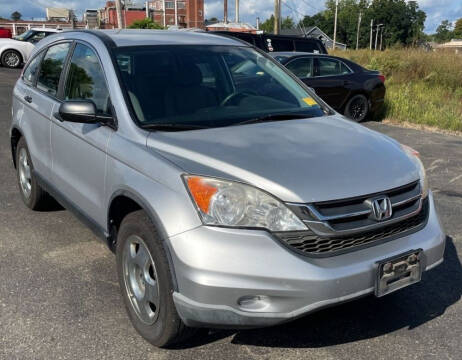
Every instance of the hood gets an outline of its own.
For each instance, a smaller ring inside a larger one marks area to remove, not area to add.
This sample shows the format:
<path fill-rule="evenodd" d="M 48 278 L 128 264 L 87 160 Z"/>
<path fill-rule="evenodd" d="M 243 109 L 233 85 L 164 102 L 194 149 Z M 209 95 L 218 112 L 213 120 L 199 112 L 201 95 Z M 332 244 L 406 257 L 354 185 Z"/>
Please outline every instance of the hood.
<path fill-rule="evenodd" d="M 310 119 L 273 122 L 200 130 L 176 132 L 151 132 L 146 143 L 150 149 L 159 153 L 188 173 L 219 177 L 248 183 L 261 188 L 287 202 L 313 202 L 340 199 L 379 192 L 401 186 L 419 179 L 418 171 L 396 141 L 361 125 L 352 122 L 340 116 L 328 116 Z"/>
<path fill-rule="evenodd" d="M 20 42 L 20 41 L 10 38 L 0 38 L 0 44 L 11 43 L 16 43 Z"/>

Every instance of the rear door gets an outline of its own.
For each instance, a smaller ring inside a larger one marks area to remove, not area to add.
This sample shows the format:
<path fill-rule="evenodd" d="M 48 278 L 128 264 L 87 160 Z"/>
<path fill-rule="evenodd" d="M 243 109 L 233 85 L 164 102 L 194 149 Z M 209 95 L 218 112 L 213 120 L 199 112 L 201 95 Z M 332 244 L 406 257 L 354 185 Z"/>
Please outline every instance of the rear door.
<path fill-rule="evenodd" d="M 332 107 L 338 110 L 341 108 L 349 96 L 353 82 L 352 80 L 353 73 L 351 69 L 342 62 L 334 58 L 326 57 L 315 57 L 313 65 L 314 65 L 314 76 L 310 81 L 310 86 L 314 88 L 317 94 Z"/>
<path fill-rule="evenodd" d="M 114 130 L 100 124 L 86 124 L 61 121 L 52 115 L 51 139 L 53 160 L 52 169 L 53 184 L 59 192 L 79 210 L 99 224 L 104 223 L 105 211 L 103 211 L 107 144 Z M 73 100 L 87 100 L 94 101 L 98 114 L 111 116 L 112 110 L 107 83 L 101 62 L 94 49 L 85 43 L 76 42 L 68 64 L 63 83 L 62 101 Z M 53 111 L 54 115 L 58 110 L 57 105 Z"/>

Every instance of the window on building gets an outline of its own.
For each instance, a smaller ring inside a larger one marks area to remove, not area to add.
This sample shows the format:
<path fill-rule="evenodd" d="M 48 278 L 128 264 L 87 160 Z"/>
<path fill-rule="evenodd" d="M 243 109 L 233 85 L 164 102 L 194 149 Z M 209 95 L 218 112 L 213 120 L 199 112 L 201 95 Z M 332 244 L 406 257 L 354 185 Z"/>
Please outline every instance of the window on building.
<path fill-rule="evenodd" d="M 109 94 L 103 71 L 98 58 L 91 48 L 81 44 L 77 44 L 73 53 L 69 70 L 65 92 L 65 100 L 91 100 L 95 103 L 98 113 L 105 114 L 110 113 L 110 107 Z"/>
<path fill-rule="evenodd" d="M 185 9 L 186 7 L 186 3 L 184 2 L 177 2 L 177 5 L 178 9 Z"/>
<path fill-rule="evenodd" d="M 64 43 L 52 46 L 47 50 L 42 62 L 39 75 L 37 84 L 37 88 L 54 96 L 57 95 L 58 86 L 64 63 L 68 53 L 70 47 L 70 43 Z"/>
<path fill-rule="evenodd" d="M 165 4 L 166 9 L 173 9 L 175 8 L 174 1 L 166 1 Z"/>

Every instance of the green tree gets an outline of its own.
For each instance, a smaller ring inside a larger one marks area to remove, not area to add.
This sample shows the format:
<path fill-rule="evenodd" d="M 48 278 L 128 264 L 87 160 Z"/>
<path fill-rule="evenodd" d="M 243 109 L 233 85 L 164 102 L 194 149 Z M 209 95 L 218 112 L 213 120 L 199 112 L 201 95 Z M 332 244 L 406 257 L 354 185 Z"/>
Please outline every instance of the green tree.
<path fill-rule="evenodd" d="M 20 12 L 16 11 L 11 14 L 11 19 L 14 21 L 19 21 L 21 19 L 22 15 Z"/>
<path fill-rule="evenodd" d="M 128 28 L 133 29 L 164 29 L 164 27 L 158 24 L 151 19 L 147 18 L 146 18 L 142 20 L 138 20 L 132 23 Z"/>
<path fill-rule="evenodd" d="M 435 36 L 434 34 L 435 41 L 440 42 L 440 43 L 449 41 L 452 37 L 453 36 L 452 25 L 448 20 L 443 20 L 441 24 L 437 27 L 436 32 Z"/>
<path fill-rule="evenodd" d="M 260 25 L 260 30 L 262 30 L 266 33 L 273 33 L 274 31 L 274 15 L 271 15 L 271 17 L 267 19 L 263 22 Z M 286 16 L 288 17 L 283 18 L 281 22 L 281 29 L 291 29 L 295 28 L 296 25 L 292 17 Z"/>
<path fill-rule="evenodd" d="M 462 18 L 461 18 L 456 21 L 454 29 L 454 38 L 462 39 Z"/>

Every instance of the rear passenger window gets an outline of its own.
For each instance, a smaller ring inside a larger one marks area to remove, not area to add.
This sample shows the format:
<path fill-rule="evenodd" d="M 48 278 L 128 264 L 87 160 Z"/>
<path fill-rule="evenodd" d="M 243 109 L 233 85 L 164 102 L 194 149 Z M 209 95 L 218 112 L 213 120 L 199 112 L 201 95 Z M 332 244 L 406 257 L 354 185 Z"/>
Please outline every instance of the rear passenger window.
<path fill-rule="evenodd" d="M 307 40 L 296 40 L 295 43 L 295 51 L 306 52 L 314 53 L 318 53 L 320 52 L 317 43 Z"/>
<path fill-rule="evenodd" d="M 319 70 L 318 69 L 319 74 L 316 75 L 319 76 L 334 76 L 350 74 L 352 71 L 342 62 L 334 59 L 324 58 L 318 58 Z"/>
<path fill-rule="evenodd" d="M 60 76 L 62 72 L 63 66 L 70 47 L 70 43 L 64 43 L 62 44 L 54 45 L 49 48 L 46 53 L 41 64 L 40 71 L 37 83 L 37 88 L 43 91 L 48 93 L 53 96 L 57 95 Z"/>
<path fill-rule="evenodd" d="M 287 39 L 272 38 L 271 40 L 271 44 L 273 49 L 273 51 L 294 51 L 294 44 L 293 40 Z"/>
<path fill-rule="evenodd" d="M 105 114 L 110 113 L 110 107 L 109 94 L 103 71 L 98 58 L 92 49 L 82 44 L 77 44 L 72 56 L 65 90 L 65 100 L 91 100 L 95 103 L 98 113 Z"/>
<path fill-rule="evenodd" d="M 35 57 L 29 64 L 24 71 L 23 77 L 23 81 L 28 85 L 33 85 L 35 81 L 37 74 L 39 66 L 43 53 Z"/>
<path fill-rule="evenodd" d="M 293 72 L 297 77 L 301 78 L 305 78 L 312 77 L 313 75 L 312 70 L 313 66 L 313 59 L 311 58 L 299 58 L 292 61 L 288 64 L 286 66 L 289 70 Z"/>

